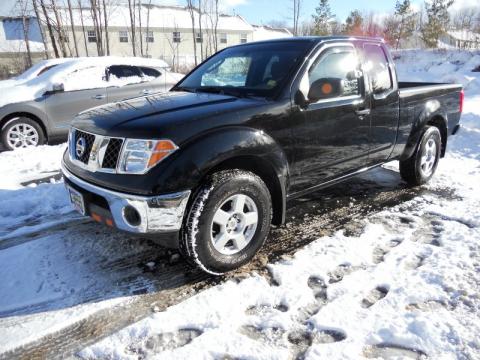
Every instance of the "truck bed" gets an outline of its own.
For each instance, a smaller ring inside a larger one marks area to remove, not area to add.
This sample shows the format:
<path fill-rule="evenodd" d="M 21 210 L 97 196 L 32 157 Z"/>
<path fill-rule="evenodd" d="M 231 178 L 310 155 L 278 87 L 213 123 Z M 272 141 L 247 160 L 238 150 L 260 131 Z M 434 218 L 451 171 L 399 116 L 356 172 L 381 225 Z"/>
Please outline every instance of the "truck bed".
<path fill-rule="evenodd" d="M 423 94 L 426 97 L 436 95 L 441 95 L 447 93 L 451 93 L 453 89 L 460 91 L 462 88 L 462 86 L 458 84 L 441 83 L 421 82 L 399 82 L 398 84 L 400 92 L 400 97 L 402 98 L 414 96 L 416 95 L 422 97 Z"/>

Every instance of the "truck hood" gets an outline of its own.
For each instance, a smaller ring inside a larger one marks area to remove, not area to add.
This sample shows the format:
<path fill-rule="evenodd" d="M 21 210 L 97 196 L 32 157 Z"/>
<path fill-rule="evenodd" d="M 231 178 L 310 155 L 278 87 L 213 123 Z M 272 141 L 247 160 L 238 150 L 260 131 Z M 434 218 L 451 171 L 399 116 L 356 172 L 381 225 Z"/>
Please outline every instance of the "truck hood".
<path fill-rule="evenodd" d="M 179 92 L 168 92 L 130 99 L 93 108 L 79 114 L 75 119 L 72 126 L 78 129 L 96 134 L 115 137 L 144 138 L 168 138 L 179 142 L 190 136 L 219 125 L 239 124 L 238 111 L 264 104 L 266 100 L 248 99 L 238 98 L 231 96 L 216 94 Z"/>

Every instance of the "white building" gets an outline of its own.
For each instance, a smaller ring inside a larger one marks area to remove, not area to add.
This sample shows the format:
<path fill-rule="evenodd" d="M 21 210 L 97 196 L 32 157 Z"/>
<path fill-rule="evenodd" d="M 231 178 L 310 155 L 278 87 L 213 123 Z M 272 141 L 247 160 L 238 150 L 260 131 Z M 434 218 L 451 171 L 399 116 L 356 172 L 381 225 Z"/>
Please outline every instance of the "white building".
<path fill-rule="evenodd" d="M 252 25 L 239 15 L 214 14 L 207 12 L 202 12 L 200 33 L 200 15 L 196 8 L 194 12 L 195 24 L 195 33 L 192 32 L 192 19 L 188 8 L 176 6 L 159 6 L 142 4 L 140 12 L 135 8 L 135 31 L 132 35 L 129 8 L 125 6 L 118 6 L 107 9 L 108 35 L 108 48 L 105 31 L 103 15 L 100 19 L 101 26 L 95 27 L 91 9 L 73 9 L 73 21 L 79 56 L 95 56 L 107 54 L 121 56 L 142 56 L 163 59 L 173 67 L 182 69 L 190 67 L 195 63 L 194 42 L 196 46 L 196 54 L 197 62 L 226 47 L 253 41 L 293 36 L 288 30 Z M 70 18 L 68 10 L 61 8 L 59 12 L 63 36 L 66 40 L 65 44 L 66 56 L 76 56 L 76 51 L 74 45 Z M 35 43 L 35 50 L 43 50 L 43 44 L 38 26 L 36 26 Z M 53 48 L 47 27 L 43 25 L 43 31 L 47 44 L 48 52 L 53 55 Z M 58 31 L 55 35 L 58 52 L 62 55 Z M 9 43 L 1 37 L 0 42 L 0 53 L 2 48 L 2 43 Z M 17 46 L 16 53 L 24 51 L 24 47 Z M 24 37 L 20 36 L 16 45 L 21 45 Z M 55 19 L 53 11 L 50 18 Z M 11 21 L 5 19 L 1 21 Z"/>
<path fill-rule="evenodd" d="M 471 31 L 465 30 L 449 30 L 445 35 L 441 36 L 440 40 L 442 47 L 454 48 L 463 49 L 480 49 L 480 34 Z"/>

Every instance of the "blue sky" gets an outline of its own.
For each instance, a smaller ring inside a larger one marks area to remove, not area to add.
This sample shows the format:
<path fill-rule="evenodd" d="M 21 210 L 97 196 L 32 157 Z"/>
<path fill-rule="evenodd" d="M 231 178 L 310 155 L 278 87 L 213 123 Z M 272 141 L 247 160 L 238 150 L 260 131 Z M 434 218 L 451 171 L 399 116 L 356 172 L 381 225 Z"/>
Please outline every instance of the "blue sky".
<path fill-rule="evenodd" d="M 265 23 L 271 20 L 285 20 L 290 23 L 293 11 L 292 0 L 226 0 L 225 2 L 229 4 L 230 9 L 243 16 L 250 22 L 255 23 Z M 389 12 L 393 10 L 395 4 L 395 0 L 373 0 L 363 1 L 341 0 L 331 0 L 330 5 L 332 12 L 338 16 L 343 21 L 351 11 L 357 8 L 363 11 Z M 307 19 L 314 13 L 319 1 L 317 0 L 303 0 L 301 14 L 302 18 Z"/>
<path fill-rule="evenodd" d="M 220 0 L 220 2 L 229 13 L 233 11 L 245 17 L 249 22 L 257 24 L 267 23 L 272 20 L 284 20 L 291 25 L 292 11 L 292 0 Z M 380 13 L 390 12 L 393 10 L 396 0 L 368 0 L 364 1 L 340 0 L 330 0 L 331 9 L 342 21 L 346 18 L 350 11 L 356 8 L 363 11 L 374 11 Z M 317 0 L 302 0 L 303 5 L 301 13 L 302 19 L 310 19 L 319 1 Z M 0 0 L 0 15 L 12 15 L 12 10 L 16 0 Z M 474 6 L 479 7 L 480 0 L 455 0 L 454 8 L 458 9 L 464 7 Z M 170 4 L 174 3 L 184 5 L 187 0 L 153 0 L 154 3 L 161 4 Z M 424 0 L 411 0 L 417 7 L 422 6 Z M 61 4 L 61 0 L 57 1 Z"/>

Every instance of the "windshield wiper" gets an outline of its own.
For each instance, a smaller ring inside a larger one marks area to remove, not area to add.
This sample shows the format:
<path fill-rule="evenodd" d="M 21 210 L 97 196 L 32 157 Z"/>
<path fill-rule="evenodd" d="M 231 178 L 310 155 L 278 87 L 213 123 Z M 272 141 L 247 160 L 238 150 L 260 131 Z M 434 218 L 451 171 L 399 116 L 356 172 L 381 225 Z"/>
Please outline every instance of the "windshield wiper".
<path fill-rule="evenodd" d="M 179 86 L 172 88 L 171 91 L 181 91 L 193 93 L 196 93 L 196 89 L 195 88 L 191 88 Z"/>

